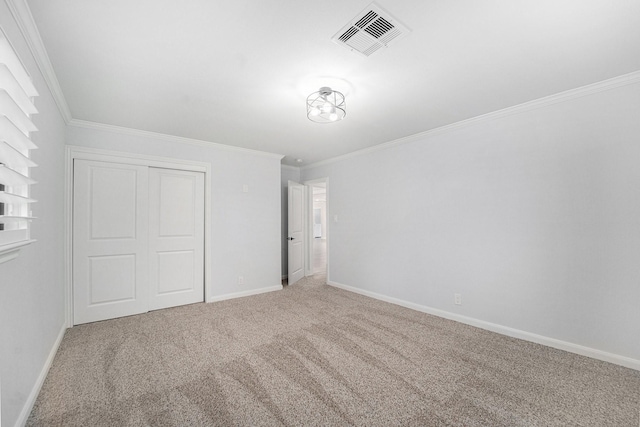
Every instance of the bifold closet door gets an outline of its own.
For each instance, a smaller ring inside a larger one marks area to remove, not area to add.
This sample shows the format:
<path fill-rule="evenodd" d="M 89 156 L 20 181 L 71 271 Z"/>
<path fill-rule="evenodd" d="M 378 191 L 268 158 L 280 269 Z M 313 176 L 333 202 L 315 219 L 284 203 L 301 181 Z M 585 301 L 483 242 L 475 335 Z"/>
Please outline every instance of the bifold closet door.
<path fill-rule="evenodd" d="M 146 312 L 148 308 L 148 255 L 148 167 L 75 159 L 74 164 L 73 254 L 73 291 L 74 325 Z"/>
<path fill-rule="evenodd" d="M 204 301 L 204 173 L 169 169 L 149 168 L 149 237 L 150 259 L 149 278 L 150 294 L 149 309 L 152 310 Z"/>

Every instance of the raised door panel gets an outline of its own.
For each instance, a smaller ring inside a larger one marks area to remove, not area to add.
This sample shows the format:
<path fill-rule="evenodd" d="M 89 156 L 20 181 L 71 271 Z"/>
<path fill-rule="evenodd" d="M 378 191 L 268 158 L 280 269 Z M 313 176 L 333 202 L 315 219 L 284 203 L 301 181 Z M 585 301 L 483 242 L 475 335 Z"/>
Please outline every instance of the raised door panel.
<path fill-rule="evenodd" d="M 159 237 L 163 238 L 178 237 L 194 237 L 196 232 L 196 217 L 195 212 L 198 186 L 197 183 L 198 174 L 189 171 L 187 175 L 182 171 L 176 171 L 164 169 L 151 169 L 154 176 L 152 183 L 158 186 L 157 191 L 159 191 L 157 203 L 159 215 Z"/>
<path fill-rule="evenodd" d="M 91 241 L 110 239 L 136 239 L 136 225 L 138 190 L 137 183 L 139 171 L 126 169 L 93 165 L 89 167 L 89 192 L 90 204 L 89 208 L 90 236 Z"/>
<path fill-rule="evenodd" d="M 89 307 L 101 304 L 135 300 L 136 296 L 136 256 L 133 254 L 125 254 L 121 255 L 114 255 L 92 256 L 88 257 L 89 265 Z"/>

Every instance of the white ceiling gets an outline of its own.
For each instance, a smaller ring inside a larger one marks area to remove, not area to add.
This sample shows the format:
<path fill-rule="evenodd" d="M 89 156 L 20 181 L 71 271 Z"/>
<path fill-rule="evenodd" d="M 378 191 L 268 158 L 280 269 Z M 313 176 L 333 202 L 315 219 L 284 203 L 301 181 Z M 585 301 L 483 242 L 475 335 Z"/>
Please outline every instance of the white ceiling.
<path fill-rule="evenodd" d="M 247 0 L 222 1 L 202 0 L 27 0 L 73 118 L 282 154 L 286 164 L 297 165 L 296 157 L 309 164 L 606 79 L 640 70 L 640 1 L 636 0 L 392 0 L 376 2 L 413 31 L 408 37 L 366 58 L 333 43 L 330 38 L 369 4 L 369 0 L 325 0 L 321 1 Z M 320 125 L 306 119 L 305 96 L 326 84 L 347 93 L 347 117 L 342 122 Z"/>

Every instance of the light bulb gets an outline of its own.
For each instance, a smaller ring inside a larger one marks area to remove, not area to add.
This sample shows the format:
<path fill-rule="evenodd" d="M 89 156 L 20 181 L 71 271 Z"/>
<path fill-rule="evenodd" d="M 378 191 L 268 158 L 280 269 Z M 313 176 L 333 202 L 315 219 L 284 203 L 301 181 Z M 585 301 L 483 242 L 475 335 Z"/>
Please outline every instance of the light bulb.
<path fill-rule="evenodd" d="M 334 112 L 329 115 L 329 119 L 332 121 L 336 121 L 338 119 L 338 115 Z"/>
<path fill-rule="evenodd" d="M 329 102 L 325 102 L 323 106 L 322 107 L 322 111 L 326 113 L 327 113 L 331 112 L 332 108 L 332 106 Z"/>
<path fill-rule="evenodd" d="M 318 116 L 321 112 L 319 108 L 317 107 L 313 107 L 310 111 L 310 115 L 316 117 L 314 116 Z"/>

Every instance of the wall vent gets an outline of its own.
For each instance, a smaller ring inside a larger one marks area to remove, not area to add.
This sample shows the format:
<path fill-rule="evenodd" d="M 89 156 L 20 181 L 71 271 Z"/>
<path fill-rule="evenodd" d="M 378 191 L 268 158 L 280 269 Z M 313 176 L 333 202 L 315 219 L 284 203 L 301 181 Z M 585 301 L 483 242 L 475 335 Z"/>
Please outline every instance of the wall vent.
<path fill-rule="evenodd" d="M 405 26 L 374 2 L 373 2 L 333 36 L 332 41 L 364 56 L 369 56 L 383 47 L 388 47 L 392 42 L 394 43 L 408 35 L 411 31 Z"/>

